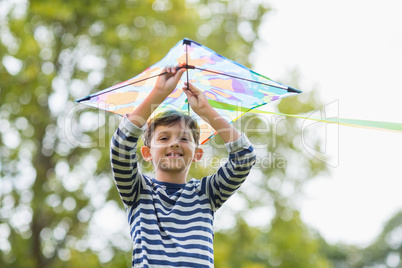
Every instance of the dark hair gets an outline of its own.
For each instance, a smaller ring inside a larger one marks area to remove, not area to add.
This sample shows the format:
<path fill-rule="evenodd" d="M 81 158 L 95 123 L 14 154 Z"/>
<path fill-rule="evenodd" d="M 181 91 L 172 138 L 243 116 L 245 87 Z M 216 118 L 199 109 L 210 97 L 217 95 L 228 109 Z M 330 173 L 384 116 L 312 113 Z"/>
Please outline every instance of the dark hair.
<path fill-rule="evenodd" d="M 200 137 L 200 129 L 196 120 L 192 117 L 177 110 L 170 109 L 159 113 L 148 121 L 147 126 L 143 134 L 144 145 L 149 147 L 152 137 L 157 126 L 169 126 L 174 124 L 182 120 L 189 129 L 190 129 L 195 143 L 198 145 Z"/>

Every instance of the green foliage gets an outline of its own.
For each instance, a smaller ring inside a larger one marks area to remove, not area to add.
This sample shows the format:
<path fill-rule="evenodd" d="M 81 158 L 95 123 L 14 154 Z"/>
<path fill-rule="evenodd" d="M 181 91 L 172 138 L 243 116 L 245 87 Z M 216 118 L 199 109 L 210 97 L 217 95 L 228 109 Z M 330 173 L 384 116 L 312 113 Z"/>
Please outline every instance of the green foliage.
<path fill-rule="evenodd" d="M 269 248 L 271 266 L 278 266 L 286 268 L 295 267 L 315 267 L 319 268 L 332 267 L 328 261 L 319 252 L 319 244 L 317 240 L 307 227 L 302 222 L 297 212 L 293 211 L 292 215 L 284 219 L 284 217 L 276 217 L 272 222 L 272 227 L 268 235 L 270 247 Z"/>
<path fill-rule="evenodd" d="M 382 232 L 373 243 L 356 254 L 357 258 L 355 257 L 352 267 L 360 268 L 367 267 L 401 267 L 402 263 L 402 211 L 399 211 L 386 223 Z"/>
<path fill-rule="evenodd" d="M 244 221 L 239 221 L 235 228 L 227 232 L 216 234 L 215 251 L 215 261 L 217 267 L 229 267 L 233 268 L 242 267 L 284 267 L 288 268 L 305 267 L 309 268 L 314 267 L 321 268 L 332 267 L 331 263 L 320 252 L 320 245 L 319 240 L 302 222 L 299 217 L 298 213 L 294 211 L 291 216 L 285 219 L 282 217 L 275 217 L 272 221 L 270 228 L 261 229 L 249 227 Z M 239 244 L 237 241 L 243 241 Z"/>
<path fill-rule="evenodd" d="M 353 268 L 376 267 L 401 267 L 402 251 L 402 212 L 400 211 L 388 220 L 384 225 L 383 231 L 378 236 L 371 244 L 363 248 L 351 245 L 340 244 L 334 245 L 329 245 L 321 237 L 320 242 L 320 250 L 323 256 L 325 256 L 332 263 L 334 267 L 349 267 Z"/>

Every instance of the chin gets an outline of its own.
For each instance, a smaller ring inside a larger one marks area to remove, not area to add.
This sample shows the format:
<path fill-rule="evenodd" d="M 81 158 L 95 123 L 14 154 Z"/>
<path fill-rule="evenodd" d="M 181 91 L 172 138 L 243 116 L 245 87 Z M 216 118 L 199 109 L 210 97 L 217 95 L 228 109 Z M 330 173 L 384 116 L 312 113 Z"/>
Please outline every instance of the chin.
<path fill-rule="evenodd" d="M 180 159 L 167 159 L 161 163 L 160 162 L 159 169 L 167 172 L 169 171 L 172 172 L 184 172 L 188 170 L 189 166 L 187 165 L 186 164 L 184 159 L 182 158 L 178 158 Z M 173 160 L 175 161 L 172 161 Z"/>
<path fill-rule="evenodd" d="M 160 171 L 161 170 L 165 172 L 174 173 L 183 173 L 187 171 L 189 169 L 186 167 L 173 167 L 169 166 L 167 167 L 160 167 Z"/>

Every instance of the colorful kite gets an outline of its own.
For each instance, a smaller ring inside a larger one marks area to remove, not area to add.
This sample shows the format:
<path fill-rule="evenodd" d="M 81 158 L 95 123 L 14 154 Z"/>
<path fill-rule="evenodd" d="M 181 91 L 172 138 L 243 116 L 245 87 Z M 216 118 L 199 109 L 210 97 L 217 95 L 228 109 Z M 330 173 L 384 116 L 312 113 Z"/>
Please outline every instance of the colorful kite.
<path fill-rule="evenodd" d="M 155 112 L 169 108 L 190 111 L 186 96 L 182 90 L 185 81 L 191 82 L 203 91 L 209 100 L 210 104 L 221 114 L 231 122 L 235 121 L 246 112 L 281 98 L 301 93 L 301 91 L 274 81 L 214 52 L 205 46 L 188 39 L 184 39 L 175 45 L 163 59 L 133 78 L 76 101 L 91 106 L 121 115 L 129 113 L 142 102 L 147 95 L 153 88 L 159 75 L 163 75 L 162 70 L 165 66 L 173 66 L 185 63 L 184 67 L 188 70 L 183 76 L 177 87 L 159 107 Z M 214 131 L 204 122 L 194 114 L 199 122 L 201 130 L 201 141 L 206 142 Z"/>
<path fill-rule="evenodd" d="M 343 125 L 402 132 L 402 124 L 398 123 L 338 118 L 313 118 L 308 116 L 292 115 L 263 111 L 256 108 L 281 98 L 301 93 L 301 91 L 274 81 L 214 52 L 210 49 L 189 39 L 184 39 L 175 45 L 163 59 L 133 78 L 76 101 L 91 106 L 121 115 L 129 113 L 141 103 L 154 86 L 158 76 L 163 75 L 162 71 L 165 66 L 175 66 L 185 62 L 184 68 L 188 70 L 183 76 L 177 87 L 159 107 L 155 112 L 156 113 L 163 109 L 172 108 L 190 112 L 190 108 L 186 100 L 186 96 L 182 90 L 185 81 L 192 83 L 205 92 L 210 104 L 229 121 L 233 122 L 248 112 L 274 114 L 318 121 L 328 123 L 335 123 Z M 215 134 L 209 125 L 194 113 L 193 116 L 197 118 L 201 129 L 201 136 L 200 141 L 204 143 Z"/>

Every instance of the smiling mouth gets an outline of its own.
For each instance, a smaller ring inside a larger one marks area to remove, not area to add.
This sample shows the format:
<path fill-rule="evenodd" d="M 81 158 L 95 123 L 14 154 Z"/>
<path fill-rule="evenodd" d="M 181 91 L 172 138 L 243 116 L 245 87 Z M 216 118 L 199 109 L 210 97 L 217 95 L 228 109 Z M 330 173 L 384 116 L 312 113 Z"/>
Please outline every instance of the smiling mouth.
<path fill-rule="evenodd" d="M 169 153 L 165 156 L 169 157 L 174 158 L 182 157 L 183 155 L 184 154 L 177 153 L 171 152 L 173 153 Z"/>

